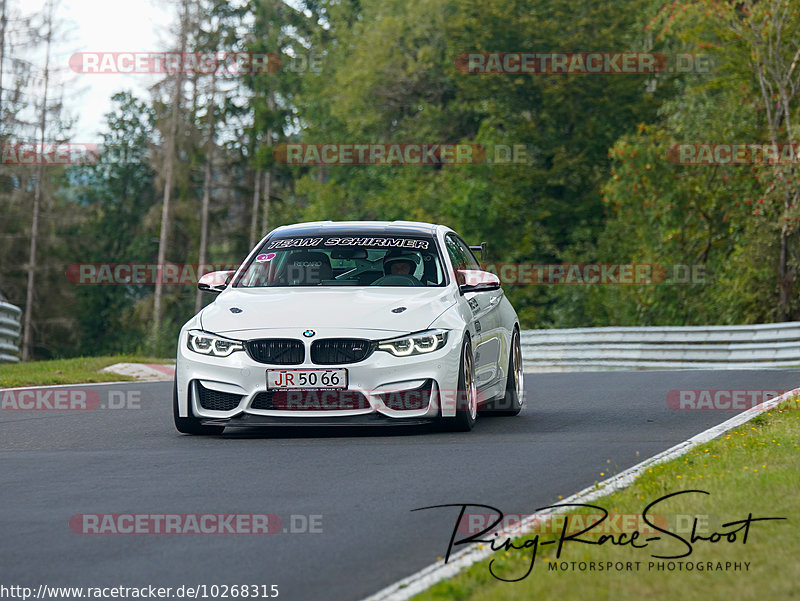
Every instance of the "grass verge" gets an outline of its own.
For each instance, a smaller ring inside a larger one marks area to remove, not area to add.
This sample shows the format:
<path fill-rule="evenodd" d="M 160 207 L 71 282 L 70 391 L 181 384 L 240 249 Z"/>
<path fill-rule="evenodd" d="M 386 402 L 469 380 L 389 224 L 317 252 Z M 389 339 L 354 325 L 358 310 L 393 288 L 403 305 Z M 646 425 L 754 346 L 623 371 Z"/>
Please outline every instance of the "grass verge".
<path fill-rule="evenodd" d="M 652 467 L 629 487 L 591 503 L 636 521 L 622 531 L 644 530 L 637 544 L 655 533 L 638 519 L 648 504 L 670 493 L 698 489 L 711 494 L 687 493 L 662 501 L 648 513 L 660 515 L 665 522 L 654 518 L 655 523 L 690 540 L 692 521 L 698 517 L 698 534 L 709 536 L 714 532 L 730 532 L 738 526 L 721 527 L 725 523 L 746 519 L 752 511 L 753 517 L 784 517 L 788 520 L 752 522 L 745 545 L 740 530 L 734 542 L 695 541 L 691 556 L 672 560 L 654 558 L 650 555 L 680 555 L 688 549 L 685 544 L 666 535 L 641 550 L 610 543 L 590 545 L 566 541 L 559 559 L 555 559 L 555 545 L 539 546 L 535 565 L 526 579 L 512 583 L 500 581 L 491 575 L 488 561 L 495 560 L 491 570 L 501 578 L 514 579 L 524 575 L 530 566 L 531 549 L 497 551 L 488 559 L 414 597 L 414 601 L 508 601 L 538 599 L 566 599 L 631 601 L 644 599 L 694 601 L 760 599 L 800 599 L 800 468 L 800 413 L 796 399 L 756 418 L 681 457 Z M 564 520 L 568 520 L 570 534 L 579 529 L 582 511 L 569 513 L 549 527 L 538 528 L 513 541 L 517 547 L 539 534 L 539 542 L 557 539 Z M 590 571 L 590 563 L 601 564 L 623 562 L 622 570 Z M 715 566 L 739 563 L 741 570 L 709 571 L 708 562 Z M 607 521 L 596 528 L 606 534 L 614 532 Z M 599 536 L 588 533 L 579 537 L 599 543 Z M 585 524 L 595 523 L 598 511 L 592 511 Z M 639 569 L 627 569 L 627 562 L 640 562 Z M 699 563 L 703 564 L 703 572 L 694 568 Z"/>
<path fill-rule="evenodd" d="M 157 364 L 174 363 L 174 359 L 155 358 L 142 356 L 114 355 L 116 356 L 88 357 L 29 362 L 12 364 L 0 364 L 0 388 L 9 388 L 26 386 L 89 383 L 134 380 L 130 377 L 109 373 L 100 373 L 100 369 L 118 363 L 152 363 Z"/>

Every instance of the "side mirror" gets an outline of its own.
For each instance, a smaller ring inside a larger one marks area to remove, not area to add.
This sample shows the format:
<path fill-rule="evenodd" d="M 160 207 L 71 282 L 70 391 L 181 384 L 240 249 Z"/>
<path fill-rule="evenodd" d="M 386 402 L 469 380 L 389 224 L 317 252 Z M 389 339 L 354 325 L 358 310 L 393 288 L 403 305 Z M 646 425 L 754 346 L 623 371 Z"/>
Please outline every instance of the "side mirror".
<path fill-rule="evenodd" d="M 218 271 L 206 273 L 199 278 L 198 283 L 198 290 L 215 293 L 219 293 L 226 289 L 230 279 L 236 271 Z"/>
<path fill-rule="evenodd" d="M 477 292 L 497 290 L 502 288 L 498 276 L 490 272 L 479 270 L 458 270 L 456 274 L 461 294 L 468 292 Z"/>
<path fill-rule="evenodd" d="M 475 245 L 469 246 L 470 250 L 474 253 L 480 253 L 479 260 L 482 262 L 487 259 L 487 243 L 482 241 L 480 245 Z"/>

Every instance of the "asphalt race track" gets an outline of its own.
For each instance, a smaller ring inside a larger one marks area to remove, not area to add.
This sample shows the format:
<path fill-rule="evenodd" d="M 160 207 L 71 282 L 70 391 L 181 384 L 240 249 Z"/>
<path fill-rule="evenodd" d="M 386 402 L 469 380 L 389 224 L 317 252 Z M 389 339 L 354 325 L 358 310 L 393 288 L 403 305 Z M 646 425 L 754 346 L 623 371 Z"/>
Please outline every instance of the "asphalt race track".
<path fill-rule="evenodd" d="M 229 430 L 224 436 L 208 438 L 179 435 L 172 426 L 171 383 L 129 383 L 90 387 L 100 393 L 101 407 L 85 411 L 0 411 L 0 570 L 5 585 L 112 586 L 247 584 L 278 585 L 281 600 L 359 600 L 427 565 L 444 555 L 456 515 L 455 510 L 409 511 L 418 507 L 449 503 L 485 503 L 512 513 L 528 513 L 603 479 L 665 449 L 733 416 L 737 411 L 678 411 L 667 406 L 667 392 L 677 389 L 747 389 L 788 390 L 800 386 L 800 370 L 624 372 L 525 375 L 529 406 L 517 418 L 483 418 L 470 434 L 444 433 L 427 429 L 313 429 Z M 305 530 L 304 518 L 289 517 L 318 515 L 322 533 L 282 532 L 272 535 L 83 535 L 70 530 L 70 516 L 85 513 L 192 513 L 277 513 L 285 529 Z M 102 407 L 110 389 L 121 408 Z"/>

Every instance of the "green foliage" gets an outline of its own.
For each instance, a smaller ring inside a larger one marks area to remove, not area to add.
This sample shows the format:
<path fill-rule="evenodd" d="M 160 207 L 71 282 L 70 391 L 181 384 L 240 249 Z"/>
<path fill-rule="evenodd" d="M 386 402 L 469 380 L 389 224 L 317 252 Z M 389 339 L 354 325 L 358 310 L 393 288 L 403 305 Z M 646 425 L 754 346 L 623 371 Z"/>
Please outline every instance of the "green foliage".
<path fill-rule="evenodd" d="M 71 174 L 73 202 L 85 215 L 81 222 L 69 230 L 66 237 L 74 243 L 69 263 L 100 263 L 113 262 L 146 264 L 152 262 L 157 248 L 157 223 L 154 218 L 156 209 L 153 185 L 154 175 L 148 163 L 148 145 L 152 139 L 153 111 L 128 91 L 114 95 L 115 110 L 107 115 L 108 130 L 104 137 L 103 149 L 98 164 L 75 168 Z M 71 313 L 77 319 L 81 334 L 73 343 L 72 353 L 97 354 L 115 352 L 132 352 L 140 348 L 143 343 L 147 322 L 135 319 L 136 305 L 149 297 L 153 287 L 114 285 L 82 285 L 76 287 L 74 303 L 70 305 Z"/>
<path fill-rule="evenodd" d="M 790 66 L 800 42 L 799 0 L 723 4 L 708 0 L 666 4 L 645 0 L 599 3 L 586 0 L 488 0 L 478 3 L 435 0 L 309 0 L 300 7 L 275 0 L 234 3 L 224 0 L 203 0 L 188 13 L 189 50 L 275 53 L 282 70 L 220 77 L 192 74 L 185 79 L 185 102 L 178 114 L 177 164 L 168 236 L 167 261 L 197 262 L 209 134 L 213 116 L 208 258 L 211 263 L 238 262 L 250 249 L 250 232 L 298 221 L 333 219 L 419 220 L 448 224 L 473 243 L 488 241 L 490 263 L 649 263 L 666 281 L 654 285 L 584 286 L 510 285 L 505 288 L 526 327 L 748 323 L 800 317 L 800 288 L 793 282 L 800 269 L 799 211 L 796 166 L 754 165 L 736 167 L 675 164 L 673 144 L 795 141 L 797 134 L 798 75 Z M 146 339 L 153 312 L 152 286 L 72 286 L 63 282 L 63 271 L 71 262 L 153 263 L 157 257 L 168 103 L 162 98 L 172 81 L 168 78 L 156 85 L 151 102 L 118 93 L 107 127 L 104 157 L 98 165 L 48 173 L 42 245 L 48 259 L 40 284 L 55 292 L 37 295 L 38 357 L 95 352 L 132 352 L 147 347 L 172 356 L 177 329 L 194 311 L 195 292 L 190 285 L 165 287 L 163 326 L 154 341 Z M 469 74 L 462 71 L 464 52 L 644 52 L 707 54 L 713 59 L 710 73 L 610 74 Z M 487 158 L 474 164 L 397 166 L 285 165 L 275 159 L 276 146 L 283 143 L 463 143 L 483 146 Z M 14 302 L 23 301 L 31 170 L 0 168 L 2 224 L 0 283 Z M 254 196 L 255 181 L 270 173 L 269 202 Z M 503 162 L 499 156 L 512 146 L 525 148 L 525 162 Z M 686 283 L 682 264 L 694 269 L 694 281 Z"/>
<path fill-rule="evenodd" d="M 758 77 L 753 71 L 752 57 L 757 54 L 758 42 L 745 44 L 736 30 L 764 18 L 764 5 L 747 14 L 746 5 L 740 13 L 715 3 L 682 4 L 662 11 L 652 24 L 662 38 L 682 39 L 693 53 L 709 52 L 716 69 L 679 80 L 676 96 L 662 105 L 658 122 L 640 126 L 637 133 L 624 136 L 609 151 L 615 164 L 603 188 L 610 218 L 597 243 L 604 259 L 623 257 L 632 262 L 704 266 L 706 281 L 692 285 L 654 286 L 628 289 L 593 291 L 600 309 L 591 315 L 595 324 L 655 325 L 741 323 L 759 323 L 781 320 L 778 283 L 781 231 L 787 231 L 795 248 L 789 259 L 790 269 L 797 269 L 796 209 L 786 210 L 785 197 L 794 195 L 794 169 L 771 165 L 675 165 L 676 156 L 668 151 L 673 144 L 768 143 L 772 140 L 765 117 Z M 800 38 L 786 31 L 794 43 L 779 47 L 778 53 L 795 52 Z M 800 318 L 800 290 L 795 288 L 792 302 L 795 318 Z"/>
<path fill-rule="evenodd" d="M 645 93 L 643 76 L 593 75 L 469 75 L 456 68 L 458 55 L 471 51 L 524 50 L 535 48 L 542 51 L 623 50 L 636 43 L 637 17 L 648 5 L 634 0 L 626 8 L 589 2 L 489 2 L 466 6 L 459 3 L 417 0 L 363 3 L 353 28 L 340 35 L 327 57 L 322 75 L 307 78 L 300 106 L 308 124 L 301 140 L 311 142 L 458 142 L 483 144 L 489 151 L 487 163 L 467 166 L 359 167 L 330 166 L 301 175 L 295 191 L 306 207 L 301 214 L 305 219 L 415 219 L 446 223 L 474 242 L 489 241 L 491 261 L 560 262 L 592 251 L 592 243 L 601 231 L 603 215 L 599 186 L 606 172 L 608 148 L 638 121 L 652 119 L 664 91 Z M 558 311 L 566 291 L 554 288 L 531 287 L 508 290 L 527 325 L 576 325 Z M 492 162 L 497 145 L 526 145 L 531 162 L 505 165 Z"/>

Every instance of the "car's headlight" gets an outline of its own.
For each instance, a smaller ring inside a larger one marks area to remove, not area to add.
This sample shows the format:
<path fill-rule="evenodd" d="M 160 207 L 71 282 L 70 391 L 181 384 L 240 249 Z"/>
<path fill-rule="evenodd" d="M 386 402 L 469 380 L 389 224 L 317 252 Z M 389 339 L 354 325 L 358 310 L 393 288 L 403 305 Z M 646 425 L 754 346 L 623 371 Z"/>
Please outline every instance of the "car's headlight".
<path fill-rule="evenodd" d="M 243 344 L 239 341 L 229 339 L 199 330 L 192 330 L 188 332 L 187 347 L 191 350 L 201 354 L 219 357 L 224 357 L 228 356 L 234 352 L 244 350 Z"/>
<path fill-rule="evenodd" d="M 437 350 L 441 348 L 446 344 L 447 336 L 447 330 L 430 330 L 388 340 L 380 341 L 377 349 L 389 352 L 396 356 L 409 356 L 429 353 Z"/>

